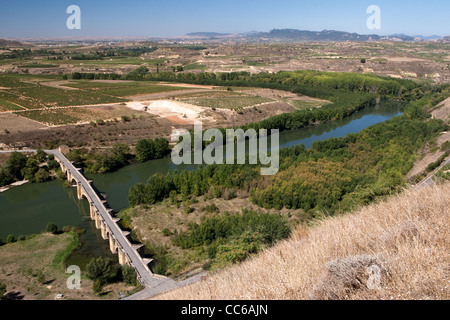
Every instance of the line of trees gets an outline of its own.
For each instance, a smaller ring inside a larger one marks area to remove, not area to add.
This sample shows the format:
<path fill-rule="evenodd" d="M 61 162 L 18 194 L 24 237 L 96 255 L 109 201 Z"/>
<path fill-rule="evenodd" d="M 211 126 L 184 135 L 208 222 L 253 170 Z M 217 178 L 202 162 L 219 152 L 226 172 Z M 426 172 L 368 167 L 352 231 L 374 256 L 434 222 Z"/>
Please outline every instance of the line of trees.
<path fill-rule="evenodd" d="M 166 175 L 158 174 L 150 177 L 146 184 L 139 183 L 129 190 L 129 202 L 131 206 L 156 203 L 168 198 L 176 198 L 180 193 L 185 200 L 210 193 L 217 197 L 222 197 L 227 189 L 236 189 L 251 192 L 251 200 L 260 207 L 280 209 L 284 207 L 291 209 L 318 210 L 326 209 L 331 212 L 348 210 L 356 204 L 367 204 L 378 196 L 389 194 L 404 185 L 404 176 L 414 163 L 414 155 L 423 143 L 430 140 L 447 127 L 439 120 L 424 121 L 419 119 L 410 119 L 408 114 L 366 129 L 359 133 L 349 135 L 344 138 L 334 138 L 321 142 L 315 142 L 310 150 L 306 150 L 304 146 L 298 146 L 280 151 L 280 173 L 273 177 L 262 179 L 259 173 L 257 165 L 234 165 L 226 166 L 214 165 L 203 167 L 191 172 L 170 172 Z"/>
<path fill-rule="evenodd" d="M 84 168 L 87 173 L 102 174 L 116 171 L 128 165 L 137 162 L 145 162 L 151 160 L 164 158 L 166 156 L 170 153 L 170 149 L 168 140 L 163 138 L 156 138 L 155 140 L 149 139 L 143 139 L 138 141 L 135 148 L 135 156 L 131 151 L 130 147 L 125 144 L 115 144 L 110 150 L 94 151 L 90 151 L 84 148 L 82 149 L 75 149 L 66 155 L 69 160 L 74 162 L 78 166 Z"/>

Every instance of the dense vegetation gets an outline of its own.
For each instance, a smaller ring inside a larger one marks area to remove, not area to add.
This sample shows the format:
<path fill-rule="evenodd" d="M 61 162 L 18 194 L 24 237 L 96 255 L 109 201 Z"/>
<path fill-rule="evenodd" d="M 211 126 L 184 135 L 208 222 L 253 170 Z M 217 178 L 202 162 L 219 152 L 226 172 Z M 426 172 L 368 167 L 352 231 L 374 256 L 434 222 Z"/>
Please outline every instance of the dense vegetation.
<path fill-rule="evenodd" d="M 286 219 L 279 215 L 273 215 L 266 213 L 258 213 L 254 211 L 243 210 L 242 214 L 230 215 L 224 215 L 207 219 L 199 224 L 193 224 L 189 226 L 189 230 L 176 235 L 173 239 L 173 243 L 183 249 L 193 249 L 206 247 L 206 250 L 210 259 L 216 259 L 213 264 L 222 266 L 228 263 L 236 263 L 244 260 L 250 255 L 256 253 L 262 248 L 273 245 L 277 241 L 289 237 L 291 231 Z"/>
<path fill-rule="evenodd" d="M 155 159 L 159 159 L 167 156 L 170 151 L 168 140 L 161 138 L 156 138 L 155 140 L 149 139 L 142 139 L 137 142 L 134 155 L 128 145 L 124 144 L 115 144 L 110 150 L 96 151 L 90 151 L 84 148 L 82 149 L 75 149 L 66 155 L 69 160 L 75 162 L 76 165 L 84 168 L 87 173 L 104 173 L 113 172 L 137 161 L 142 162 Z"/>
<path fill-rule="evenodd" d="M 405 185 L 404 177 L 414 163 L 416 153 L 425 142 L 433 139 L 447 127 L 441 120 L 429 120 L 430 115 L 425 111 L 449 96 L 449 87 L 420 85 L 407 81 L 399 81 L 370 76 L 339 74 L 324 78 L 320 85 L 312 84 L 288 88 L 283 84 L 270 83 L 262 85 L 306 94 L 331 101 L 333 103 L 319 109 L 303 110 L 270 118 L 261 122 L 245 125 L 244 129 L 274 128 L 284 130 L 294 129 L 342 118 L 376 103 L 376 98 L 395 100 L 394 104 L 402 103 L 404 115 L 376 125 L 355 134 L 314 143 L 309 151 L 302 145 L 280 150 L 280 172 L 274 176 L 260 177 L 258 165 L 219 165 L 201 166 L 196 171 L 170 172 L 165 175 L 159 174 L 150 177 L 147 184 L 137 184 L 129 190 L 130 206 L 154 204 L 167 199 L 174 204 L 181 197 L 185 214 L 191 214 L 189 203 L 205 194 L 205 199 L 216 198 L 233 199 L 238 191 L 241 196 L 249 195 L 252 203 L 267 209 L 301 209 L 300 221 L 348 211 L 358 206 L 366 205 L 378 197 L 395 193 Z M 280 216 L 244 211 L 241 215 L 215 215 L 217 207 L 208 204 L 205 209 L 210 215 L 199 224 L 189 225 L 187 231 L 163 229 L 163 234 L 171 237 L 173 245 L 185 250 L 208 256 L 211 260 L 205 263 L 204 268 L 215 270 L 228 264 L 240 262 L 275 241 L 288 236 L 290 228 Z M 160 250 L 155 250 L 156 272 L 164 273 L 168 270 L 174 271 L 180 262 L 161 246 Z M 266 226 L 270 226 L 270 234 L 278 235 L 267 240 Z"/>
<path fill-rule="evenodd" d="M 8 160 L 0 169 L 0 186 L 5 186 L 18 181 L 27 180 L 30 182 L 35 183 L 43 182 L 51 180 L 55 172 L 59 170 L 59 165 L 52 155 L 48 156 L 43 150 L 38 150 L 38 152 L 29 156 L 16 152 L 12 153 Z"/>
<path fill-rule="evenodd" d="M 114 266 L 113 261 L 108 258 L 96 257 L 98 258 L 92 258 L 86 266 L 87 277 L 93 281 L 93 291 L 97 294 L 102 293 L 103 287 L 108 284 L 120 281 L 122 281 L 130 285 L 135 286 L 137 285 L 137 275 L 135 271 L 132 267 L 126 265 L 124 266 Z"/>
<path fill-rule="evenodd" d="M 150 73 L 147 67 L 139 67 L 128 75 L 124 75 L 122 79 L 141 81 L 177 81 L 189 83 L 223 86 L 254 87 L 277 89 L 331 101 L 332 103 L 320 108 L 312 110 L 299 110 L 292 113 L 275 116 L 258 123 L 251 123 L 242 127 L 246 129 L 251 128 L 279 129 L 280 131 L 301 128 L 319 122 L 325 122 L 344 118 L 366 107 L 375 105 L 377 99 L 388 99 L 409 103 L 408 113 L 415 117 L 419 117 L 422 113 L 424 106 L 432 107 L 442 101 L 450 92 L 450 86 L 446 84 L 437 85 L 421 84 L 408 80 L 385 78 L 374 75 L 349 73 L 331 73 L 315 71 L 280 72 L 276 74 L 264 73 L 252 75 L 247 72 L 215 73 L 202 72 L 198 73 L 163 72 L 159 73 Z M 92 73 L 91 77 L 96 77 Z"/>
<path fill-rule="evenodd" d="M 276 128 L 282 130 L 295 129 L 315 123 L 342 118 L 375 103 L 376 97 L 400 100 L 406 103 L 403 116 L 340 139 L 333 139 L 323 142 L 316 142 L 310 151 L 299 145 L 281 152 L 281 171 L 277 176 L 260 178 L 256 166 L 216 166 L 200 167 L 196 172 L 175 172 L 151 177 L 147 184 L 139 184 L 130 189 L 129 200 L 131 205 L 152 204 L 169 197 L 173 191 L 187 199 L 210 192 L 218 198 L 228 189 L 238 189 L 250 192 L 252 201 L 262 207 L 279 209 L 283 208 L 302 209 L 310 213 L 346 211 L 357 205 L 366 204 L 378 196 L 389 194 L 404 184 L 404 176 L 413 164 L 415 153 L 425 141 L 432 139 L 439 132 L 445 129 L 443 123 L 435 120 L 425 121 L 429 116 L 425 111 L 449 96 L 450 88 L 445 85 L 434 86 L 420 85 L 410 81 L 382 78 L 377 76 L 340 73 L 333 74 L 311 71 L 296 72 L 281 72 L 275 75 L 263 74 L 251 76 L 245 73 L 210 75 L 209 82 L 238 85 L 246 79 L 246 85 L 256 85 L 287 90 L 329 100 L 334 103 L 319 109 L 299 111 L 270 118 L 261 122 L 243 126 L 244 129 Z M 202 74 L 196 74 L 194 80 L 198 81 Z"/>

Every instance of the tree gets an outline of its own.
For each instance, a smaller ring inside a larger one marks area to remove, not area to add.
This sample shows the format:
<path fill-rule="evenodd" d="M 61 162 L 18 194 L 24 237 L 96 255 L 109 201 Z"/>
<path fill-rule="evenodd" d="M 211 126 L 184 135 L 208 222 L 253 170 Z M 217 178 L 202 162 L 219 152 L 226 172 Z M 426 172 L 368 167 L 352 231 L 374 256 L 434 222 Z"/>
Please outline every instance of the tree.
<path fill-rule="evenodd" d="M 93 290 L 95 294 L 100 295 L 102 292 L 104 284 L 101 280 L 98 279 L 93 282 Z"/>
<path fill-rule="evenodd" d="M 154 159 L 155 153 L 155 146 L 154 141 L 153 141 L 149 139 L 143 139 L 138 141 L 135 148 L 136 156 L 137 160 L 142 163 L 150 160 Z"/>
<path fill-rule="evenodd" d="M 13 182 L 14 180 L 7 174 L 3 168 L 0 168 L 0 186 L 4 186 L 9 184 Z"/>
<path fill-rule="evenodd" d="M 51 222 L 47 224 L 46 229 L 47 232 L 54 234 L 58 233 L 58 226 L 55 224 Z"/>
<path fill-rule="evenodd" d="M 112 269 L 112 260 L 108 258 L 105 258 L 100 257 L 96 258 L 92 258 L 88 264 L 87 263 L 86 269 L 88 278 L 95 281 L 96 280 L 100 280 L 101 284 L 105 284 L 109 282 L 108 281 L 111 275 Z"/>
<path fill-rule="evenodd" d="M 155 153 L 154 156 L 157 160 L 158 159 L 165 157 L 168 154 L 169 150 L 169 141 L 163 138 L 156 138 L 154 142 L 154 149 Z"/>
<path fill-rule="evenodd" d="M 36 154 L 38 161 L 42 163 L 43 161 L 44 163 L 47 158 L 47 155 L 43 150 L 39 149 L 38 151 L 37 149 L 37 154 Z"/>
<path fill-rule="evenodd" d="M 122 273 L 123 281 L 127 284 L 134 286 L 138 285 L 137 284 L 137 275 L 135 269 L 127 265 L 126 265 L 122 267 Z"/>
<path fill-rule="evenodd" d="M 38 171 L 39 169 L 39 161 L 37 160 L 35 156 L 31 156 L 27 159 L 25 167 L 21 170 L 21 172 L 22 176 L 31 183 L 36 182 L 35 179 L 35 175 Z"/>
<path fill-rule="evenodd" d="M 21 171 L 26 165 L 27 163 L 27 158 L 24 154 L 16 152 L 13 152 L 4 167 L 5 173 L 15 180 L 22 180 L 23 178 Z"/>
<path fill-rule="evenodd" d="M 15 239 L 13 235 L 11 234 L 7 236 L 6 241 L 7 244 L 14 243 L 15 241 Z"/>
<path fill-rule="evenodd" d="M 48 171 L 43 168 L 41 168 L 35 173 L 34 177 L 34 181 L 37 183 L 45 182 L 49 180 L 50 179 L 50 175 Z"/>

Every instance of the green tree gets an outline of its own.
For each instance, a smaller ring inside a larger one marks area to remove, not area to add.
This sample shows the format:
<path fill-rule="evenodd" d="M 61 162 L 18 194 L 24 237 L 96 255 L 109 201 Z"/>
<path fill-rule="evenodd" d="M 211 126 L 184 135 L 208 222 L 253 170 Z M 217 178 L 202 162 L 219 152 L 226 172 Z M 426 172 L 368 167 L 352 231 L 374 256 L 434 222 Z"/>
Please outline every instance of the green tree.
<path fill-rule="evenodd" d="M 149 139 L 143 139 L 138 141 L 135 148 L 136 156 L 137 160 L 142 163 L 151 160 L 153 160 L 155 156 L 155 142 Z"/>
<path fill-rule="evenodd" d="M 15 241 L 15 237 L 11 234 L 9 234 L 6 239 L 6 243 L 8 244 L 16 242 Z"/>
<path fill-rule="evenodd" d="M 36 273 L 36 277 L 38 282 L 41 284 L 45 284 L 46 280 L 45 274 L 44 274 L 42 270 L 38 270 Z"/>
<path fill-rule="evenodd" d="M 38 171 L 39 169 L 39 161 L 37 160 L 35 156 L 31 156 L 27 159 L 25 167 L 21 170 L 21 172 L 22 176 L 27 180 L 32 183 L 36 182 L 35 179 L 35 175 Z"/>
<path fill-rule="evenodd" d="M 58 232 L 58 227 L 55 223 L 49 222 L 51 223 L 48 223 L 46 227 L 46 231 L 53 234 L 57 234 Z"/>
<path fill-rule="evenodd" d="M 8 175 L 3 168 L 0 168 L 0 186 L 4 186 L 9 184 L 13 182 L 15 182 L 14 181 L 11 176 Z"/>
<path fill-rule="evenodd" d="M 47 155 L 43 150 L 39 149 L 36 154 L 37 160 L 41 163 L 45 162 L 47 158 Z"/>
<path fill-rule="evenodd" d="M 169 147 L 169 141 L 163 138 L 156 138 L 154 142 L 154 148 L 155 152 L 154 156 L 157 160 L 166 156 L 170 150 Z"/>
<path fill-rule="evenodd" d="M 22 180 L 23 178 L 21 171 L 26 165 L 27 163 L 27 158 L 24 154 L 16 152 L 13 152 L 4 167 L 5 173 L 15 180 Z"/>
<path fill-rule="evenodd" d="M 50 179 L 50 175 L 48 171 L 43 168 L 41 168 L 35 173 L 34 177 L 34 181 L 37 183 L 45 182 L 49 180 Z"/>
<path fill-rule="evenodd" d="M 101 294 L 103 290 L 104 284 L 101 280 L 97 279 L 93 281 L 93 292 L 98 295 L 100 295 Z"/>
<path fill-rule="evenodd" d="M 123 280 L 126 284 L 134 286 L 138 285 L 137 284 L 137 275 L 135 269 L 127 265 L 123 266 L 122 267 L 122 274 Z"/>
<path fill-rule="evenodd" d="M 172 204 L 176 204 L 177 202 L 178 195 L 176 191 L 175 190 L 171 190 L 173 191 L 170 191 L 169 196 L 171 205 Z"/>
<path fill-rule="evenodd" d="M 108 282 L 112 272 L 112 260 L 108 258 L 105 258 L 100 257 L 96 258 L 92 258 L 88 264 L 87 263 L 86 269 L 88 278 L 95 281 L 96 280 L 98 280 L 103 284 L 109 283 Z"/>

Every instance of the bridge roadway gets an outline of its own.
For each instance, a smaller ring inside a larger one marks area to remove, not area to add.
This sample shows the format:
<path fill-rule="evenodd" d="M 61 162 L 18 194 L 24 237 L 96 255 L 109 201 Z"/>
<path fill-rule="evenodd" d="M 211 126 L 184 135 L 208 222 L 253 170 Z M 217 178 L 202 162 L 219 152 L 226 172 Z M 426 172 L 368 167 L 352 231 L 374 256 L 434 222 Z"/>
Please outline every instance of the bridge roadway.
<path fill-rule="evenodd" d="M 97 226 L 98 221 L 96 221 L 97 227 L 102 226 L 102 235 L 108 235 L 104 238 L 109 238 L 111 246 L 111 240 L 115 241 L 114 247 L 119 255 L 119 261 L 123 264 L 127 263 L 136 270 L 139 282 L 146 288 L 144 290 L 126 299 L 144 299 L 200 280 L 204 273 L 181 282 L 177 282 L 169 278 L 153 274 L 146 263 L 137 251 L 137 246 L 133 246 L 124 233 L 119 227 L 116 222 L 117 220 L 112 217 L 103 202 L 93 188 L 90 183 L 70 161 L 58 150 L 43 150 L 48 154 L 52 154 L 60 164 L 67 177 L 71 183 L 74 179 L 77 183 L 77 192 L 80 199 L 84 196 L 90 202 L 91 210 L 91 216 L 94 208 L 96 215 L 99 214 L 102 220 Z M 0 153 L 9 153 L 13 152 L 28 153 L 33 153 L 37 151 L 33 149 L 27 149 L 25 150 L 0 150 Z M 120 258 L 124 256 L 125 260 Z"/>

